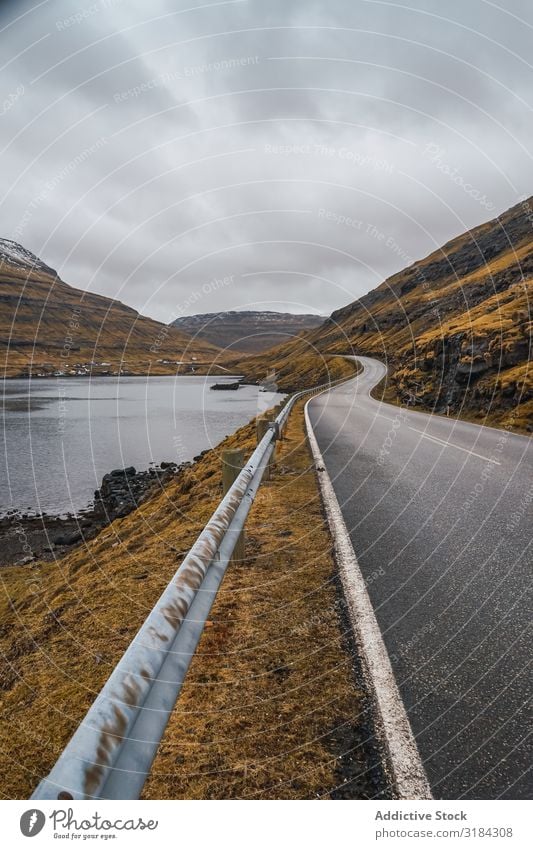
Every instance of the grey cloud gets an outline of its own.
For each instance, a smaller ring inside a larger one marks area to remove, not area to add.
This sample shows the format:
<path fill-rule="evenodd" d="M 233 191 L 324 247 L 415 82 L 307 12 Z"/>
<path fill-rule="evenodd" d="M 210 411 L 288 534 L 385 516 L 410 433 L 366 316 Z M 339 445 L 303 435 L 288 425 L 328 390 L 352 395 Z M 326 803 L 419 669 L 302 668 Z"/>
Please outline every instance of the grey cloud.
<path fill-rule="evenodd" d="M 531 193 L 532 175 L 528 122 L 533 88 L 528 58 L 532 19 L 530 4 L 517 0 L 511 15 L 482 0 L 467 2 L 367 2 L 363 0 L 240 2 L 183 12 L 167 0 L 150 3 L 101 0 L 83 5 L 59 0 L 36 7 L 8 4 L 0 7 L 0 29 L 17 15 L 24 15 L 0 34 L 4 59 L 2 125 L 3 170 L 7 177 L 2 198 L 2 236 L 16 238 L 57 268 L 68 282 L 119 298 L 164 321 L 177 309 L 192 312 L 266 304 L 303 311 L 327 312 L 357 297 L 389 275 L 461 231 L 491 217 Z M 234 275 L 232 284 L 197 302 L 190 297 L 209 279 Z"/>

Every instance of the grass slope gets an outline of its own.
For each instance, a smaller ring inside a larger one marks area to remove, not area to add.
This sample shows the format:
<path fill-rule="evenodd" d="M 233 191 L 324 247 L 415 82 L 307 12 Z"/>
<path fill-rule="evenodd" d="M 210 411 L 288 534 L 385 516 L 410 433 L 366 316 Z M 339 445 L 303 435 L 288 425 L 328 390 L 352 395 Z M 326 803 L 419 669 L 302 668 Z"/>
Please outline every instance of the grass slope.
<path fill-rule="evenodd" d="M 176 366 L 162 363 L 157 360 L 185 360 L 189 365 L 196 356 L 197 361 L 213 362 L 221 352 L 202 339 L 193 339 L 179 330 L 142 316 L 132 308 L 108 298 L 73 288 L 65 283 L 51 270 L 20 267 L 4 259 L 0 264 L 0 354 L 4 376 L 11 377 L 32 372 L 75 369 L 76 364 L 108 362 L 99 371 L 123 369 L 136 374 L 152 373 L 157 374 L 176 373 Z"/>
<path fill-rule="evenodd" d="M 356 687 L 343 631 L 342 604 L 337 593 L 331 547 L 304 434 L 301 407 L 292 414 L 285 440 L 279 449 L 276 474 L 260 490 L 248 522 L 246 560 L 229 568 L 181 697 L 169 725 L 145 791 L 148 798 L 297 798 L 331 794 L 363 797 L 374 794 L 362 732 L 367 723 L 363 694 Z M 252 423 L 224 441 L 128 517 L 114 522 L 97 537 L 59 561 L 2 569 L 0 645 L 0 792 L 7 798 L 27 797 L 42 775 L 47 773 L 222 496 L 219 448 L 240 446 L 250 454 L 255 444 L 255 428 Z"/>

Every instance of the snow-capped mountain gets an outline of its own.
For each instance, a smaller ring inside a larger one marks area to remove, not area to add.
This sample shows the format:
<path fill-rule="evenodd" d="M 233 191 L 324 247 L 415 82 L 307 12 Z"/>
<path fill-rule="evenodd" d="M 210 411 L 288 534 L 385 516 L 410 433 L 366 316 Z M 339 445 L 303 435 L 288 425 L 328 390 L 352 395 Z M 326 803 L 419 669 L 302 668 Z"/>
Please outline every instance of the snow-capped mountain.
<path fill-rule="evenodd" d="M 41 271 L 49 274 L 56 275 L 56 271 L 46 264 L 33 253 L 18 243 L 12 240 L 0 238 L 0 268 L 5 263 L 19 268 L 36 271 Z"/>

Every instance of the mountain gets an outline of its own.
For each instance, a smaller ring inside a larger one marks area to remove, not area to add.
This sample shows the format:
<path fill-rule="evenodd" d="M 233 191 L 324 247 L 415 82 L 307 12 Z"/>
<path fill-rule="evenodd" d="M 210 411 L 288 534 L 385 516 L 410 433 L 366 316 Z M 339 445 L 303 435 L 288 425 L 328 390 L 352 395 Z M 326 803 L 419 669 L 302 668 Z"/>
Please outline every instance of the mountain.
<path fill-rule="evenodd" d="M 0 352 L 4 376 L 11 377 L 32 374 L 50 374 L 56 371 L 86 373 L 146 373 L 163 374 L 176 372 L 176 361 L 184 361 L 183 370 L 200 367 L 201 362 L 211 362 L 219 357 L 220 351 L 201 338 L 193 340 L 183 332 L 141 315 L 135 310 L 115 300 L 74 288 L 61 280 L 56 272 L 28 250 L 12 241 L 0 239 Z"/>
<path fill-rule="evenodd" d="M 522 431 L 533 431 L 533 384 L 531 366 L 533 271 L 533 198 L 521 202 L 493 220 L 461 234 L 430 255 L 384 281 L 379 287 L 334 313 L 321 327 L 269 352 L 268 362 L 256 356 L 241 363 L 249 379 L 261 379 L 267 371 L 276 371 L 279 387 L 292 390 L 312 381 L 322 382 L 335 363 L 330 354 L 358 353 L 377 357 L 389 365 L 387 385 L 379 390 L 387 400 L 483 421 Z"/>
<path fill-rule="evenodd" d="M 296 314 L 267 311 L 228 311 L 224 312 L 180 317 L 173 322 L 173 326 L 194 337 L 203 339 L 223 349 L 230 348 L 234 351 L 247 352 L 259 352 L 288 341 L 305 330 L 317 327 L 323 323 L 324 317 L 311 314 Z"/>

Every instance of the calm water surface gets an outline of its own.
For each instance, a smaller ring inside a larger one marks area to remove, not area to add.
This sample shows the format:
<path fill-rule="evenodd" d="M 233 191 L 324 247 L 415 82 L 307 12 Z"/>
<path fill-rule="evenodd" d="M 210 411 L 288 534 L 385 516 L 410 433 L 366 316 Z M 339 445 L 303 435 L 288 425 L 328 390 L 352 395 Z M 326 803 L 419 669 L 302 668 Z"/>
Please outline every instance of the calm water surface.
<path fill-rule="evenodd" d="M 184 377 L 116 377 L 57 379 L 12 380 L 4 382 L 2 401 L 2 453 L 0 457 L 0 514 L 16 509 L 62 513 L 83 508 L 92 500 L 94 490 L 99 487 L 103 475 L 114 468 L 132 465 L 139 469 L 146 469 L 151 462 L 190 460 L 203 449 L 212 447 L 253 417 L 279 401 L 284 396 L 273 393 L 262 393 L 254 386 L 241 387 L 238 391 L 219 392 L 209 390 L 212 383 L 232 378 Z"/>

